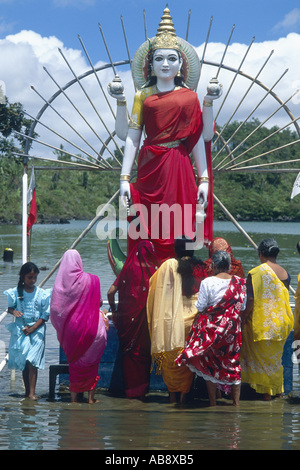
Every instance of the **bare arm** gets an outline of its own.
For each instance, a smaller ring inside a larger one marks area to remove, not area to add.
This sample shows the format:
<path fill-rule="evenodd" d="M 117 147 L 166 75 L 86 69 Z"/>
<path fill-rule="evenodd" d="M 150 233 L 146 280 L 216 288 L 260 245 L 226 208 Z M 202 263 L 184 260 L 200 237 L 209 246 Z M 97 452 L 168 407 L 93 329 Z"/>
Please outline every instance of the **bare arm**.
<path fill-rule="evenodd" d="M 23 333 L 27 336 L 34 332 L 36 330 L 45 323 L 45 320 L 43 319 L 39 319 L 34 325 L 30 326 L 26 325 L 23 329 Z"/>
<path fill-rule="evenodd" d="M 24 314 L 20 311 L 13 309 L 15 308 L 10 307 L 7 309 L 8 313 L 9 313 L 15 317 L 22 317 L 23 315 Z"/>
<path fill-rule="evenodd" d="M 252 313 L 254 304 L 254 300 L 252 283 L 252 279 L 250 274 L 249 273 L 247 279 L 246 283 L 247 291 L 247 296 L 246 307 L 244 311 L 241 311 L 241 314 L 243 323 L 245 323 Z"/>
<path fill-rule="evenodd" d="M 115 295 L 118 290 L 117 286 L 116 286 L 113 284 L 109 289 L 107 295 L 108 301 L 112 312 L 114 312 L 116 310 L 115 299 Z"/>

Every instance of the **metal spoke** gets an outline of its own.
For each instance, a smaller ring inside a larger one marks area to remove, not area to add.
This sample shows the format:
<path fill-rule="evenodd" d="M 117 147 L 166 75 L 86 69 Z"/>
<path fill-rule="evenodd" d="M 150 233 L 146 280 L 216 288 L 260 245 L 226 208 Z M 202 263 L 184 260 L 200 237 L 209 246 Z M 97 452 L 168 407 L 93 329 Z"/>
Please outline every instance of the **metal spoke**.
<path fill-rule="evenodd" d="M 219 74 L 220 71 L 224 62 L 225 57 L 231 40 L 235 27 L 235 25 L 233 25 L 226 45 L 224 50 L 223 55 L 220 62 L 215 78 L 218 78 Z"/>
<path fill-rule="evenodd" d="M 234 116 L 240 107 L 241 105 L 245 100 L 250 91 L 257 81 L 259 76 L 267 64 L 271 57 L 274 52 L 274 50 L 272 50 L 268 57 L 260 69 L 257 74 L 252 80 L 248 88 L 244 94 L 236 107 L 224 126 L 223 126 L 221 131 L 219 134 L 219 138 L 220 138 L 228 126 L 228 125 L 232 120 Z"/>
<path fill-rule="evenodd" d="M 116 117 L 114 112 L 109 101 L 106 93 L 101 83 L 98 75 L 94 67 L 87 51 L 79 34 L 78 37 L 78 38 L 80 42 L 88 60 L 92 70 L 100 87 L 100 88 L 105 99 L 114 118 L 115 119 Z"/>
<path fill-rule="evenodd" d="M 148 39 L 147 27 L 146 18 L 146 12 L 144 8 L 143 12 L 144 24 L 145 37 L 145 41 L 149 40 Z"/>
<path fill-rule="evenodd" d="M 43 100 L 63 121 L 82 139 L 95 153 L 97 156 L 98 154 L 98 153 L 96 149 L 76 130 L 71 124 L 71 123 L 66 120 L 52 105 L 51 103 L 44 98 L 42 96 L 32 85 L 31 87 Z M 111 165 L 107 163 L 103 157 L 101 155 L 101 160 L 102 158 L 105 163 L 105 164 L 111 167 Z"/>
<path fill-rule="evenodd" d="M 300 119 L 300 117 L 298 117 L 288 123 L 284 126 L 280 128 L 279 128 L 271 134 L 267 136 L 263 139 L 255 144 L 237 157 L 236 156 L 235 161 L 236 159 L 252 150 L 256 147 L 260 145 L 262 143 L 273 137 L 280 132 L 291 125 L 292 124 Z M 250 161 L 251 160 L 246 160 L 240 163 L 241 164 L 243 164 L 248 161 Z M 240 164 L 238 162 L 238 164 L 234 164 L 231 168 Z"/>
<path fill-rule="evenodd" d="M 16 131 L 14 131 L 14 133 L 26 138 L 28 138 L 33 142 L 46 146 L 53 149 L 54 150 L 65 153 L 66 154 L 77 159 L 87 162 L 84 158 L 83 158 L 64 149 L 62 149 L 53 145 L 50 144 L 39 140 L 31 136 L 29 136 L 20 132 Z M 96 167 L 100 168 L 102 167 L 98 164 L 90 162 L 90 164 L 95 166 Z"/>
<path fill-rule="evenodd" d="M 288 143 L 282 146 L 274 148 L 270 150 L 259 155 L 255 156 L 248 160 L 247 161 L 253 160 L 270 154 L 278 151 L 293 145 L 300 142 L 300 138 L 296 140 Z M 288 163 L 292 163 L 300 161 L 300 159 L 296 159 L 294 160 L 288 160 L 272 162 L 260 164 L 253 166 L 240 167 L 242 168 L 240 169 L 249 168 L 255 168 L 267 166 L 278 165 L 283 165 Z M 236 168 L 233 168 L 229 170 L 232 171 L 239 170 L 239 168 L 235 169 Z M 242 164 L 247 163 L 243 161 L 243 162 L 239 163 Z"/>
<path fill-rule="evenodd" d="M 204 45 L 204 47 L 201 60 L 200 61 L 200 66 L 199 83 L 200 81 L 202 69 L 204 62 L 205 55 L 208 43 L 209 38 L 212 25 L 213 20 L 213 16 L 211 16 L 208 30 L 206 38 Z"/>
<path fill-rule="evenodd" d="M 235 81 L 244 62 L 253 43 L 255 38 L 253 38 L 247 49 L 245 54 L 241 62 L 240 63 L 239 67 L 236 71 L 233 78 L 231 83 L 221 104 L 217 112 L 215 118 L 216 121 L 218 117 L 232 88 Z"/>
<path fill-rule="evenodd" d="M 186 37 L 186 41 L 188 41 L 189 30 L 190 24 L 191 12 L 191 8 L 188 13 L 188 19 L 187 26 Z"/>
<path fill-rule="evenodd" d="M 233 152 L 230 152 L 230 157 L 235 152 L 254 134 L 279 111 L 285 106 L 287 102 L 291 100 L 298 92 L 298 90 L 294 93 L 272 113 L 262 122 L 251 132 L 247 135 L 245 139 L 241 142 L 234 148 Z M 250 150 L 251 149 L 247 149 L 247 151 L 241 154 L 234 157 L 231 162 L 228 162 L 219 169 L 221 170 L 225 168 L 232 163 L 232 161 L 235 161 Z M 298 120 L 296 119 L 292 120 L 288 125 L 290 125 L 296 122 Z"/>
<path fill-rule="evenodd" d="M 264 96 L 248 115 L 240 124 L 237 129 L 236 129 L 228 140 L 227 139 L 226 146 L 229 143 L 241 128 L 249 119 L 259 107 L 263 102 L 271 93 L 272 91 L 287 72 L 288 70 L 287 68 L 285 71 L 280 77 L 267 92 Z M 225 147 L 225 144 L 217 153 L 214 158 L 214 161 L 218 156 L 224 149 Z M 221 163 L 220 163 L 216 166 L 216 170 L 218 167 Z"/>
<path fill-rule="evenodd" d="M 98 159 L 97 159 L 92 155 L 85 150 L 78 146 L 73 142 L 68 139 L 61 134 L 56 131 L 45 124 L 39 120 L 37 120 L 38 125 L 39 124 L 68 143 L 69 144 L 78 149 L 78 150 L 97 162 L 99 166 L 100 166 L 103 168 L 108 168 L 108 166 L 106 165 L 104 166 L 100 165 Z M 26 112 L 24 113 L 32 119 L 36 119 L 30 115 L 30 114 Z"/>
<path fill-rule="evenodd" d="M 114 137 L 113 133 L 111 133 L 108 127 L 103 119 L 96 109 L 96 108 L 93 107 L 95 110 L 105 129 L 110 136 L 110 137 L 113 141 L 117 149 L 120 153 L 122 155 L 123 153 L 118 144 L 115 140 Z M 86 49 L 80 36 L 78 34 L 78 37 L 85 53 L 89 61 L 90 61 L 90 59 Z M 99 84 L 100 84 L 99 78 L 94 68 L 95 67 L 92 67 L 95 76 Z M 105 94 L 103 89 L 101 85 L 101 89 L 103 90 L 103 93 L 108 103 L 107 95 Z M 114 118 L 115 118 L 115 114 L 113 113 Z M 111 110 L 111 106 L 109 104 L 109 106 Z"/>
<path fill-rule="evenodd" d="M 59 163 L 70 167 L 68 167 L 69 170 L 72 165 L 72 169 L 77 170 L 82 169 L 86 171 L 103 171 L 105 169 L 100 166 L 88 165 L 86 163 L 90 163 L 85 160 L 84 159 L 85 163 L 85 164 L 73 162 L 58 160 L 53 159 L 40 156 L 30 155 L 22 153 L 17 152 L 13 152 L 14 155 L 22 157 L 37 159 L 43 161 Z M 49 166 L 45 167 L 40 167 L 40 168 L 49 170 L 58 169 L 63 169 L 63 167 L 58 167 Z M 112 171 L 107 169 L 105 170 L 107 171 Z M 38 169 L 36 166 L 33 168 Z M 63 152 L 66 153 L 68 152 Z"/>
<path fill-rule="evenodd" d="M 130 69 L 131 67 L 132 62 L 130 53 L 128 44 L 126 32 L 124 22 L 122 14 L 120 18 L 121 20 L 122 28 L 125 41 L 126 48 L 129 61 L 130 65 Z"/>
<path fill-rule="evenodd" d="M 103 123 L 103 121 L 97 109 L 80 81 L 75 73 L 64 55 L 61 50 L 60 48 L 59 51 L 64 59 L 69 68 L 84 94 L 91 105 L 93 109 L 102 123 Z M 103 146 L 104 142 L 103 141 L 92 127 L 85 119 L 81 114 L 80 114 L 83 120 L 87 123 L 90 128 L 98 138 L 102 144 Z M 111 149 L 107 148 L 108 151 L 115 160 L 121 165 L 119 161 L 116 157 L 110 150 Z M 119 151 L 121 151 L 120 148 Z"/>

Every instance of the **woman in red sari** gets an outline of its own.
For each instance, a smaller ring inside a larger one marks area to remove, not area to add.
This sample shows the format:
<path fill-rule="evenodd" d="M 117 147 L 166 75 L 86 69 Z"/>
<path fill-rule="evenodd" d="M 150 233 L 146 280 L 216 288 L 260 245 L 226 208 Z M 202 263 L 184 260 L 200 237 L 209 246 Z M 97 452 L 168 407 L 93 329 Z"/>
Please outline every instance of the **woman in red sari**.
<path fill-rule="evenodd" d="M 143 398 L 148 390 L 150 379 L 150 368 L 151 364 L 150 345 L 150 340 L 147 322 L 146 308 L 146 304 L 149 286 L 149 280 L 158 268 L 160 263 L 155 253 L 153 245 L 149 240 L 139 242 L 136 248 L 126 260 L 121 272 L 108 292 L 108 299 L 113 315 L 113 320 L 116 327 L 123 355 L 123 370 L 125 386 L 125 393 L 128 398 Z M 114 298 L 117 291 L 119 300 L 117 311 Z"/>
<path fill-rule="evenodd" d="M 200 62 L 195 50 L 185 41 L 177 37 L 170 16 L 170 10 L 166 8 L 156 36 L 142 45 L 134 56 L 132 69 L 135 83 L 138 90 L 135 96 L 129 127 L 126 118 L 125 94 L 111 95 L 118 98 L 116 129 L 118 136 L 126 141 L 120 180 L 120 195 L 123 202 L 128 198 L 137 214 L 139 223 L 138 230 L 136 221 L 129 226 L 128 237 L 128 252 L 131 251 L 139 238 L 149 238 L 153 243 L 157 254 L 162 261 L 174 256 L 174 240 L 183 233 L 191 239 L 195 239 L 195 217 L 197 202 L 201 199 L 208 202 L 207 215 L 205 220 L 204 235 L 207 242 L 212 240 L 213 203 L 212 198 L 212 178 L 210 144 L 214 131 L 212 104 L 214 99 L 220 96 L 220 86 L 217 95 L 206 94 L 201 111 L 196 89 L 200 72 Z M 130 184 L 132 168 L 139 148 L 143 130 L 147 136 L 138 156 L 137 179 L 135 183 Z M 196 179 L 189 154 L 193 155 L 199 179 L 199 186 L 197 189 Z M 201 135 L 206 143 L 206 154 L 203 142 L 199 140 Z"/>
<path fill-rule="evenodd" d="M 77 250 L 68 250 L 63 256 L 54 285 L 51 298 L 50 313 L 51 322 L 56 330 L 58 340 L 61 345 L 69 363 L 69 372 L 71 401 L 76 402 L 78 393 L 88 391 L 88 403 L 94 403 L 95 388 L 99 379 L 98 371 L 101 358 L 106 346 L 107 339 L 105 318 L 100 309 L 102 302 L 100 283 L 98 276 L 83 272 L 81 257 Z"/>
<path fill-rule="evenodd" d="M 233 404 L 237 406 L 239 402 L 241 378 L 241 371 L 239 359 L 241 344 L 241 323 L 240 314 L 246 294 L 245 280 L 237 276 L 232 276 L 228 274 L 230 267 L 230 258 L 228 253 L 219 250 L 212 258 L 212 267 L 214 275 L 203 280 L 200 286 L 199 297 L 196 303 L 199 313 L 195 320 L 187 339 L 185 348 L 175 361 L 178 366 L 186 365 L 194 372 L 205 379 L 211 407 L 216 405 L 216 393 L 217 385 L 226 392 L 232 389 Z"/>

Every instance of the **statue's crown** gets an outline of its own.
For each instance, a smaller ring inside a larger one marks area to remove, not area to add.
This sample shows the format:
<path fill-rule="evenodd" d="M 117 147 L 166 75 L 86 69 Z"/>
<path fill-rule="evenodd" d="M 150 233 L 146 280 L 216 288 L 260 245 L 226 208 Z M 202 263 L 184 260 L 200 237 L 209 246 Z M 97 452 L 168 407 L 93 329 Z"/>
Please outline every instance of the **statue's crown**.
<path fill-rule="evenodd" d="M 168 5 L 167 5 L 163 12 L 163 16 L 161 17 L 161 21 L 157 30 L 157 34 L 151 42 L 151 48 L 153 51 L 159 49 L 171 49 L 180 50 L 180 43 L 177 38 L 174 26 Z"/>

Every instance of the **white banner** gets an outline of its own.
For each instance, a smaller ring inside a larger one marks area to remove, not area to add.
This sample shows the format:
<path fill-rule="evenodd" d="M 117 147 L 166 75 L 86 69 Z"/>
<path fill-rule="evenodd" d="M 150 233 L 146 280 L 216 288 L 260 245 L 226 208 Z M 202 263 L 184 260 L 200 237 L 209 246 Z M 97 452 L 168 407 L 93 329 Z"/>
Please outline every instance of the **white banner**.
<path fill-rule="evenodd" d="M 299 172 L 295 180 L 292 191 L 291 198 L 292 199 L 298 194 L 300 193 L 300 172 Z"/>

